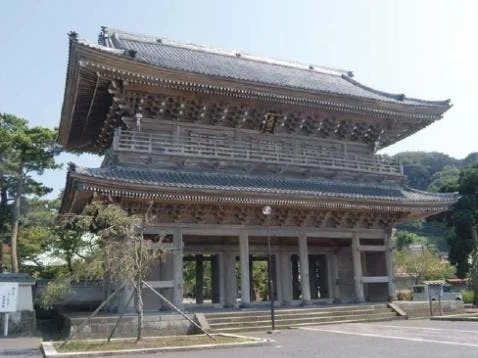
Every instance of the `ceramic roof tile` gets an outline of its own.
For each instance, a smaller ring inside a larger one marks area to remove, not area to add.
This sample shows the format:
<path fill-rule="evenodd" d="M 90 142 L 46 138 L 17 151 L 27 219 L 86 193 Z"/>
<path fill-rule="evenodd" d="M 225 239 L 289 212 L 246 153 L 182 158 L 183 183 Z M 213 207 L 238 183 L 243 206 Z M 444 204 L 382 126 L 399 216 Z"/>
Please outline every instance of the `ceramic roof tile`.
<path fill-rule="evenodd" d="M 76 168 L 76 172 L 91 177 L 102 179 L 111 182 L 120 182 L 162 187 L 214 190 L 230 192 L 250 192 L 283 194 L 343 198 L 359 198 L 376 200 L 430 202 L 452 202 L 457 198 L 456 194 L 439 194 L 417 191 L 397 185 L 393 186 L 374 184 L 360 184 L 335 180 L 319 179 L 305 179 L 251 175 L 181 171 L 160 170 L 126 167 L 106 167 L 91 169 Z"/>
<path fill-rule="evenodd" d="M 446 107 L 450 106 L 448 101 L 427 101 L 408 98 L 402 94 L 392 94 L 370 88 L 359 83 L 351 78 L 351 72 L 320 67 L 259 58 L 253 56 L 237 54 L 220 50 L 215 50 L 201 46 L 180 44 L 176 42 L 146 36 L 127 33 L 120 30 L 108 29 L 100 43 L 110 48 L 134 51 L 134 58 L 139 61 L 167 68 L 215 76 L 248 81 L 336 94 L 415 105 L 433 106 L 437 105 Z"/>

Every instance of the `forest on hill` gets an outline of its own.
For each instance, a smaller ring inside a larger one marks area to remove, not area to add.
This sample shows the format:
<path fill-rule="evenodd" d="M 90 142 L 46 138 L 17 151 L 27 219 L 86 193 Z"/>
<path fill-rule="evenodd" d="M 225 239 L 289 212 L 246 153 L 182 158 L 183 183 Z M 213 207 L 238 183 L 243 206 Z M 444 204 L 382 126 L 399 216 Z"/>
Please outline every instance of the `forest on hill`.
<path fill-rule="evenodd" d="M 404 173 L 406 177 L 405 184 L 409 187 L 415 189 L 434 192 L 447 191 L 456 191 L 455 187 L 461 170 L 466 167 L 471 165 L 478 164 L 478 152 L 471 153 L 463 159 L 457 159 L 443 153 L 437 152 L 403 152 L 392 156 L 403 165 Z M 408 244 L 422 244 L 436 249 L 441 252 L 449 252 L 448 240 L 453 238 L 454 233 L 452 228 L 448 227 L 445 223 L 433 220 L 422 220 L 399 225 L 397 227 L 399 237 L 404 237 L 408 238 Z"/>
<path fill-rule="evenodd" d="M 446 154 L 438 152 L 401 152 L 392 157 L 402 163 L 406 177 L 406 185 L 414 189 L 427 191 L 438 192 L 446 185 L 455 182 L 458 178 L 461 169 L 474 164 L 478 164 L 478 152 L 471 153 L 463 159 L 456 159 Z"/>

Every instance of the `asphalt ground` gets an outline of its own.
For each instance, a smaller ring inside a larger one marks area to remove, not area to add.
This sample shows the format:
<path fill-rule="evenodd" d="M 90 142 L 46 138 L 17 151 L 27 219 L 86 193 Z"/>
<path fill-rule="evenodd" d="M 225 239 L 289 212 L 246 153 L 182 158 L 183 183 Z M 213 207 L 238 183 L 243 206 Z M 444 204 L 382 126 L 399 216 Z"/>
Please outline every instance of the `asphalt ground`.
<path fill-rule="evenodd" d="M 474 358 L 478 357 L 478 322 L 458 322 L 419 320 L 401 320 L 380 322 L 314 326 L 282 331 L 271 334 L 250 332 L 251 336 L 271 339 L 273 341 L 263 346 L 226 349 L 221 348 L 183 352 L 179 352 L 133 355 L 127 357 L 134 357 L 193 358 L 215 358 L 223 357 L 232 358 L 255 357 L 260 358 L 303 357 L 336 358 L 340 357 L 363 358 L 449 358 L 453 357 Z M 39 351 L 34 349 L 38 346 L 38 340 L 22 338 L 0 340 L 0 357 L 40 357 Z"/>
<path fill-rule="evenodd" d="M 472 322 L 455 322 L 420 320 L 402 320 L 370 323 L 359 323 L 305 327 L 301 329 L 287 330 L 271 334 L 262 333 L 249 335 L 260 337 L 268 337 L 274 341 L 262 347 L 256 347 L 229 349 L 220 349 L 190 352 L 163 353 L 162 357 L 187 358 L 185 357 L 206 358 L 224 357 L 231 358 L 247 357 L 270 358 L 316 357 L 325 358 L 347 357 L 356 358 L 446 358 L 456 357 L 465 358 L 478 357 L 478 323 Z"/>

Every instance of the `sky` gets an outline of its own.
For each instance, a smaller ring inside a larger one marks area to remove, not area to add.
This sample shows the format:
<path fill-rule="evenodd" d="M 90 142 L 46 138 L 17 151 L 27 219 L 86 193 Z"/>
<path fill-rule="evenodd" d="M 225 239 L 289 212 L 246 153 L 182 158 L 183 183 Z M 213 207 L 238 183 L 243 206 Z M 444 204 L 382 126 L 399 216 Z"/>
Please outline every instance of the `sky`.
<path fill-rule="evenodd" d="M 73 29 L 82 38 L 95 42 L 101 25 L 192 43 L 279 59 L 352 70 L 356 80 L 377 89 L 423 99 L 442 100 L 451 98 L 453 105 L 442 120 L 431 125 L 420 132 L 382 151 L 388 155 L 403 151 L 439 151 L 459 159 L 478 149 L 476 138 L 478 127 L 474 105 L 478 100 L 478 25 L 476 21 L 478 2 L 473 0 L 337 0 L 333 1 L 313 0 L 200 0 L 129 0 L 74 1 L 66 0 L 0 0 L 0 112 L 9 113 L 28 119 L 31 124 L 53 128 L 58 126 L 64 91 L 68 49 L 67 33 Z M 58 160 L 65 163 L 72 161 L 84 167 L 99 167 L 102 158 L 90 155 L 63 154 Z M 55 196 L 65 184 L 66 164 L 63 169 L 44 173 L 42 180 L 54 189 Z"/>

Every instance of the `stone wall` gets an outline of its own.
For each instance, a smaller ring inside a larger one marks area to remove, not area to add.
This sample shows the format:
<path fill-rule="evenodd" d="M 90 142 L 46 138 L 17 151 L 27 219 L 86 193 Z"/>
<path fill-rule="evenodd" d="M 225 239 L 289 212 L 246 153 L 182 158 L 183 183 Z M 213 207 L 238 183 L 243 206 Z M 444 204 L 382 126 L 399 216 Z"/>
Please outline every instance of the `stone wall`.
<path fill-rule="evenodd" d="M 8 328 L 9 335 L 19 336 L 30 336 L 36 334 L 36 319 L 34 311 L 28 311 L 24 310 L 24 311 L 13 312 L 9 314 L 9 330 Z M 3 331 L 4 324 L 5 314 L 1 313 L 0 316 L 0 325 Z"/>
<path fill-rule="evenodd" d="M 405 312 L 408 316 L 408 318 L 415 318 L 430 317 L 430 307 L 428 301 L 394 301 L 393 304 L 397 306 Z M 443 313 L 445 315 L 461 314 L 465 312 L 464 307 L 464 303 L 461 301 L 441 301 Z M 434 300 L 432 303 L 433 315 L 438 316 L 440 315 L 439 302 Z"/>
<path fill-rule="evenodd" d="M 104 295 L 103 283 L 102 280 L 86 280 L 84 281 L 73 282 L 69 291 L 63 299 L 54 303 L 54 306 L 59 307 L 63 310 L 74 311 L 84 311 L 93 310 L 103 301 Z M 35 287 L 34 296 L 36 301 L 44 292 L 50 280 L 37 280 Z"/>
<path fill-rule="evenodd" d="M 151 336 L 182 335 L 196 333 L 196 328 L 187 320 L 178 314 L 145 313 L 144 318 L 144 336 Z M 108 337 L 117 320 L 118 315 L 109 315 L 107 316 L 101 316 L 92 318 L 75 337 L 78 338 L 103 338 Z M 137 329 L 137 316 L 133 314 L 129 314 L 124 316 L 116 330 L 115 337 L 132 337 L 136 335 Z M 63 335 L 67 336 L 72 333 L 76 332 L 79 326 L 88 316 L 86 315 L 65 315 L 62 316 L 64 320 L 63 329 Z"/>

